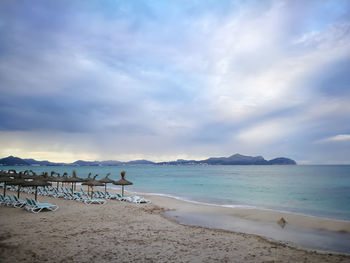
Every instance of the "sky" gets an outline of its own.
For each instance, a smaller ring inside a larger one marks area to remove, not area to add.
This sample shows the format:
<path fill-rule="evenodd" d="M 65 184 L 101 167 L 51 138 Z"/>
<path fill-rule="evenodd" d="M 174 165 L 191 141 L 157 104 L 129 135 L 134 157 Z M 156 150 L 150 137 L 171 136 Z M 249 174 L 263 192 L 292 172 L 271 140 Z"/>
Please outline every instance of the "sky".
<path fill-rule="evenodd" d="M 69 162 L 77 160 L 126 160 L 144 159 L 159 161 L 227 156 L 237 153 L 256 156 L 261 155 L 268 159 L 283 156 L 291 158 L 302 164 L 350 164 L 350 2 L 346 0 L 286 1 L 148 0 L 81 1 L 67 0 L 38 1 L 2 0 L 0 4 L 0 158 L 10 155 L 41 160 Z"/>

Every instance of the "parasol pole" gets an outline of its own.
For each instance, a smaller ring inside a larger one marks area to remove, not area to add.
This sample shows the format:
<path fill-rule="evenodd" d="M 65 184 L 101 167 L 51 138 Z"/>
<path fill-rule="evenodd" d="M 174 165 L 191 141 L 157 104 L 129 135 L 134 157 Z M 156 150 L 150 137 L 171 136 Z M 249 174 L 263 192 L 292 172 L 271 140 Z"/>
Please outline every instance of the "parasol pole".
<path fill-rule="evenodd" d="M 35 201 L 37 201 L 37 186 L 35 186 Z"/>

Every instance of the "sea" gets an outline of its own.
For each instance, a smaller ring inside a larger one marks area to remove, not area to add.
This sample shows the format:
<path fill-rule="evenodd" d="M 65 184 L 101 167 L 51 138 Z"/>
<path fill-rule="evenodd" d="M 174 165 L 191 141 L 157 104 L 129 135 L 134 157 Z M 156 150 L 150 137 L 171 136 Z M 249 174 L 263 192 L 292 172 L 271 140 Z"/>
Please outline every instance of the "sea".
<path fill-rule="evenodd" d="M 178 165 L 137 165 L 135 166 L 1 166 L 2 170 L 14 169 L 18 171 L 31 170 L 37 173 L 54 171 L 62 174 L 66 171 L 70 176 L 74 169 L 79 177 L 86 178 L 90 172 L 94 175 L 98 174 L 97 179 L 102 179 L 107 173 L 111 174 L 109 178 L 116 180 L 120 179 L 120 171 L 126 171 L 126 179 L 134 183 L 125 189 L 134 192 L 169 196 L 189 202 L 208 204 L 218 206 L 264 209 L 327 218 L 350 221 L 350 165 L 265 165 L 248 165 L 244 166 L 236 165 Z M 111 185 L 116 188 L 120 187 Z"/>

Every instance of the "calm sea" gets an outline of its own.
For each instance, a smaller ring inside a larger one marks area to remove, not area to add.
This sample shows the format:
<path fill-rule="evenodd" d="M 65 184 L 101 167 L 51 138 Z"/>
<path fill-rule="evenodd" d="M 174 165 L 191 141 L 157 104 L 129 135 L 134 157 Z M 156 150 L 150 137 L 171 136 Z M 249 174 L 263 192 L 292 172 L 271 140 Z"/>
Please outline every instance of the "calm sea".
<path fill-rule="evenodd" d="M 98 179 L 102 179 L 107 173 L 111 173 L 110 179 L 119 179 L 121 170 L 126 170 L 126 178 L 135 184 L 126 188 L 134 192 L 160 194 L 175 197 L 183 200 L 223 206 L 240 207 L 248 207 L 275 210 L 314 216 L 346 220 L 350 220 L 350 166 L 325 165 L 303 166 L 296 166 L 132 166 L 98 167 L 72 167 L 68 166 L 48 167 L 28 167 L 22 166 L 12 167 L 4 166 L 0 169 L 14 169 L 18 171 L 30 169 L 38 173 L 45 171 L 55 171 L 60 173 L 67 172 L 70 176 L 73 168 L 80 177 L 87 177 L 88 173 L 99 174 Z"/>

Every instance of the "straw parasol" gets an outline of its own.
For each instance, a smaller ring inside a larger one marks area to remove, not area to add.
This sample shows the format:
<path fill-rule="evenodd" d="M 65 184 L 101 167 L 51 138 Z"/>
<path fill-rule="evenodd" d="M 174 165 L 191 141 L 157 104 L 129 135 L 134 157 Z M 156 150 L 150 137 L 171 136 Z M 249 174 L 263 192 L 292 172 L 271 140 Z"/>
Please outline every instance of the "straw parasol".
<path fill-rule="evenodd" d="M 65 178 L 58 173 L 57 172 L 57 176 L 50 180 L 53 182 L 56 182 L 57 184 L 57 189 L 59 188 L 59 184 L 61 181 L 63 187 L 63 182 L 67 181 L 66 180 L 66 178 Z"/>
<path fill-rule="evenodd" d="M 36 175 L 34 178 L 34 179 L 39 180 L 49 181 L 50 179 L 50 178 L 47 172 L 43 172 L 39 175 Z"/>
<path fill-rule="evenodd" d="M 88 175 L 88 177 L 84 179 L 82 179 L 86 182 L 93 179 L 91 177 L 92 174 L 91 171 Z"/>
<path fill-rule="evenodd" d="M 99 181 L 99 182 L 104 183 L 105 187 L 105 195 L 106 193 L 106 185 L 109 183 L 114 183 L 115 181 L 111 179 L 108 178 L 110 174 L 111 173 L 108 173 L 105 178 L 104 178 L 100 180 Z"/>
<path fill-rule="evenodd" d="M 0 178 L 0 182 L 3 182 L 4 184 L 3 194 L 5 197 L 6 193 L 7 183 L 8 183 L 14 180 L 15 179 L 10 178 L 12 177 L 6 176 L 1 176 Z"/>
<path fill-rule="evenodd" d="M 87 182 L 93 179 L 92 177 L 91 179 L 92 173 L 91 172 L 89 173 L 87 178 L 83 179 L 85 183 L 86 182 Z M 88 187 L 88 195 L 89 193 L 89 185 Z"/>
<path fill-rule="evenodd" d="M 9 182 L 7 182 L 7 185 L 13 185 L 18 187 L 17 192 L 17 197 L 18 199 L 20 195 L 20 191 L 21 185 L 23 185 L 26 181 L 22 178 L 17 178 Z"/>
<path fill-rule="evenodd" d="M 91 199 L 92 197 L 92 193 L 94 185 L 95 186 L 104 186 L 104 184 L 94 179 L 99 175 L 97 173 L 92 180 L 91 178 L 90 180 L 83 183 L 81 184 L 84 185 L 88 185 L 86 186 L 91 187 Z M 88 192 L 89 194 L 89 189 Z"/>
<path fill-rule="evenodd" d="M 68 182 L 72 183 L 72 192 L 73 190 L 74 192 L 74 187 L 73 187 L 75 184 L 75 183 L 79 182 L 83 182 L 86 180 L 77 177 L 76 174 L 76 173 L 73 169 L 72 175 L 73 173 L 72 177 L 68 178 L 67 179 Z"/>
<path fill-rule="evenodd" d="M 27 187 L 35 187 L 35 199 L 37 202 L 37 187 L 40 186 L 49 186 L 52 184 L 47 181 L 40 179 L 34 179 L 36 180 L 24 182 L 22 185 L 22 186 Z"/>
<path fill-rule="evenodd" d="M 121 172 L 121 176 L 122 178 L 121 179 L 115 182 L 112 183 L 116 185 L 121 185 L 122 187 L 122 196 L 124 196 L 124 186 L 127 185 L 132 185 L 133 183 L 129 181 L 124 178 L 125 177 L 125 173 L 127 172 L 123 171 Z"/>

